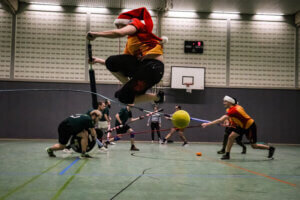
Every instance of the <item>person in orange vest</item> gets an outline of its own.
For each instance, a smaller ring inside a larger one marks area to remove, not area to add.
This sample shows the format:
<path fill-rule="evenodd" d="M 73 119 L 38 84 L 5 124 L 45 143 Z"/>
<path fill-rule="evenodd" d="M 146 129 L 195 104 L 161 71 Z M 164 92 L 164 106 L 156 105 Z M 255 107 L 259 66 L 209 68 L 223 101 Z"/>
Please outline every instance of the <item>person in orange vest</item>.
<path fill-rule="evenodd" d="M 268 154 L 268 158 L 272 158 L 274 154 L 275 150 L 275 148 L 274 147 L 262 144 L 257 144 L 257 128 L 254 120 L 247 114 L 242 106 L 238 105 L 237 100 L 234 98 L 229 96 L 225 96 L 223 100 L 223 105 L 224 103 L 225 108 L 227 108 L 227 113 L 221 117 L 220 118 L 208 123 L 203 123 L 201 127 L 205 128 L 208 126 L 221 123 L 230 118 L 236 126 L 237 127 L 233 128 L 228 138 L 228 141 L 226 146 L 225 153 L 226 154 L 221 157 L 222 160 L 229 160 L 230 158 L 230 151 L 231 149 L 235 139 L 240 136 L 245 134 L 251 145 L 253 149 L 262 149 L 269 150 Z"/>

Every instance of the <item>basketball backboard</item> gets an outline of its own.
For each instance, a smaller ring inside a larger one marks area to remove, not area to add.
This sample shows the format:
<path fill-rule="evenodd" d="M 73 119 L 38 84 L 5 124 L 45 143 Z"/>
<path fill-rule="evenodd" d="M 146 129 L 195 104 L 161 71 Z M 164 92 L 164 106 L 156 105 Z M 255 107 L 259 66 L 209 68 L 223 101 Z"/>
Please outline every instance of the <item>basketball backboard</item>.
<path fill-rule="evenodd" d="M 178 89 L 185 89 L 188 91 L 186 92 L 191 92 L 193 90 L 204 90 L 204 86 L 205 68 L 201 67 L 192 67 L 176 66 L 172 66 L 171 69 L 171 88 Z"/>

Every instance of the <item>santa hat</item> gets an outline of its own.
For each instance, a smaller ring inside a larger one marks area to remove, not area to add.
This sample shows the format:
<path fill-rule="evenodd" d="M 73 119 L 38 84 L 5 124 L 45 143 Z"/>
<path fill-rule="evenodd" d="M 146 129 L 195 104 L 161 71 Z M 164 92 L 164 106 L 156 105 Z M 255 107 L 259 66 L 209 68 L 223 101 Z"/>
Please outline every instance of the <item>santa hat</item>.
<path fill-rule="evenodd" d="M 223 100 L 230 103 L 236 105 L 234 104 L 238 104 L 237 100 L 234 98 L 229 96 L 225 96 Z"/>
<path fill-rule="evenodd" d="M 114 22 L 115 25 L 120 24 L 125 25 L 129 24 L 131 19 L 136 18 L 140 20 L 144 20 L 146 27 L 146 29 L 150 32 L 152 32 L 153 26 L 153 22 L 150 14 L 145 7 L 141 7 L 127 12 L 121 13 L 118 17 Z"/>

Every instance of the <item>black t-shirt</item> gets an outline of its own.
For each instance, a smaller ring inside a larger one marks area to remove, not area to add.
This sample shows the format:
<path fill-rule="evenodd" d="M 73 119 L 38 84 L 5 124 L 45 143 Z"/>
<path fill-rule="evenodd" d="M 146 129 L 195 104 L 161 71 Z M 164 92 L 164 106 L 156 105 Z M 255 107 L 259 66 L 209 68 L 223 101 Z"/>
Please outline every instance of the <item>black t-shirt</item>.
<path fill-rule="evenodd" d="M 118 115 L 119 113 L 119 117 L 122 122 L 123 125 L 126 123 L 129 118 L 132 118 L 132 112 L 127 110 L 127 108 L 123 108 L 119 111 Z M 115 123 L 116 126 L 120 125 L 119 121 L 117 119 Z"/>
<path fill-rule="evenodd" d="M 98 121 L 106 121 L 105 116 L 104 115 L 106 114 L 108 118 L 109 116 L 109 109 L 106 107 L 102 112 L 102 118 Z"/>
<path fill-rule="evenodd" d="M 69 117 L 66 119 L 68 123 L 68 124 L 72 129 L 73 134 L 78 134 L 78 133 L 83 131 L 84 130 L 89 130 L 90 128 L 94 128 L 94 123 L 92 119 L 89 115 L 83 114 L 81 115 L 73 115 Z"/>

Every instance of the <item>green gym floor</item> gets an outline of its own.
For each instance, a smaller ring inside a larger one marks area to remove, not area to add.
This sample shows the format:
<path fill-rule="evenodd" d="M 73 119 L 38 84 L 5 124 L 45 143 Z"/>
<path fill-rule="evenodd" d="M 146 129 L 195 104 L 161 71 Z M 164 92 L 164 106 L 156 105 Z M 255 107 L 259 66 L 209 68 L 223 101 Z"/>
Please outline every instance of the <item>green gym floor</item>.
<path fill-rule="evenodd" d="M 230 161 L 221 161 L 216 151 L 220 149 L 220 144 L 198 143 L 192 143 L 186 147 L 182 147 L 180 143 L 161 145 L 157 143 L 137 142 L 136 146 L 140 148 L 140 152 L 129 152 L 129 142 L 122 141 L 113 146 L 109 146 L 109 150 L 106 154 L 95 149 L 89 153 L 95 157 L 91 159 L 78 159 L 78 153 L 69 154 L 62 152 L 56 152 L 57 158 L 49 158 L 44 149 L 57 141 L 53 140 L 0 140 L 0 199 L 15 200 L 42 200 L 61 199 L 100 200 L 104 199 L 127 200 L 161 200 L 174 199 L 187 200 L 193 199 L 200 200 L 256 200 L 260 199 L 267 200 L 300 200 L 300 146 L 292 145 L 276 145 L 275 159 L 271 160 L 266 158 L 268 151 L 254 150 L 247 144 L 247 155 L 240 154 L 241 148 L 235 145 L 232 150 Z M 196 152 L 202 152 L 203 156 L 196 156 Z"/>

